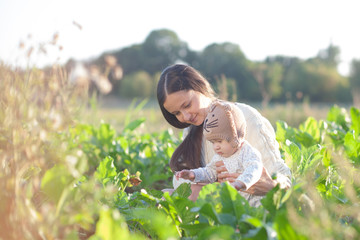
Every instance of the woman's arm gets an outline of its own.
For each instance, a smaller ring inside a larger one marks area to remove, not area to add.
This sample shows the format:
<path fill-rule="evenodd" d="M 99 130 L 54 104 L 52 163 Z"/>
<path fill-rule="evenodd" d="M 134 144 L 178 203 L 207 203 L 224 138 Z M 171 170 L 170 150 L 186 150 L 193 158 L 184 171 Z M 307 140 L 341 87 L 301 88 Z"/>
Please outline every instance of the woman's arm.
<path fill-rule="evenodd" d="M 243 112 L 247 122 L 247 129 L 249 129 L 246 136 L 246 140 L 255 148 L 260 152 L 262 162 L 268 174 L 262 174 L 262 180 L 268 183 L 275 182 L 276 184 L 280 184 L 280 188 L 289 188 L 291 185 L 291 172 L 289 168 L 285 163 L 280 153 L 279 149 L 279 145 L 276 138 L 275 130 L 269 121 L 265 118 L 255 109 L 246 104 L 236 103 L 236 104 Z M 271 176 L 275 174 L 276 176 L 276 180 L 271 179 L 270 175 Z M 222 175 L 221 177 L 227 177 Z"/>
<path fill-rule="evenodd" d="M 276 180 L 273 180 L 265 168 L 263 168 L 261 177 L 260 178 L 258 182 L 257 182 L 253 185 L 247 190 L 244 192 L 250 193 L 248 194 L 263 196 L 278 184 Z M 223 162 L 222 161 L 216 163 L 218 175 L 218 181 L 221 182 L 227 181 L 232 182 L 234 182 L 240 174 L 238 173 L 230 173 L 226 172 L 226 169 Z M 284 188 L 287 188 L 291 186 L 288 186 Z"/>

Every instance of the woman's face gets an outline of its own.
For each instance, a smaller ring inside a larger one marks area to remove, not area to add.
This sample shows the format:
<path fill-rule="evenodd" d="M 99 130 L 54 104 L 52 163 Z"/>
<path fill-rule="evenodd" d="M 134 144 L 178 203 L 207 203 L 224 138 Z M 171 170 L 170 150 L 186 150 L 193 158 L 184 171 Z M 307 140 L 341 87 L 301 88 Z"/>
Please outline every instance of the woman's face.
<path fill-rule="evenodd" d="M 176 92 L 172 93 L 167 96 L 163 106 L 170 113 L 176 116 L 179 121 L 183 123 L 186 123 L 198 126 L 202 124 L 205 119 L 209 107 L 212 100 L 201 93 L 193 90 L 183 90 Z"/>

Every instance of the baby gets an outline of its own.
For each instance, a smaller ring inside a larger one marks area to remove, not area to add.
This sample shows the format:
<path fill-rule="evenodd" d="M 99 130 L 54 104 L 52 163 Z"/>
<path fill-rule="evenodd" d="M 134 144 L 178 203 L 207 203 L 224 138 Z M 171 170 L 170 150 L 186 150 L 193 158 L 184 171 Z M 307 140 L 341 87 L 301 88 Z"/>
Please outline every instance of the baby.
<path fill-rule="evenodd" d="M 205 167 L 201 168 L 180 171 L 175 174 L 177 179 L 181 178 L 190 180 L 197 183 L 214 183 L 217 179 L 217 175 L 215 163 L 222 160 L 229 173 L 240 173 L 239 177 L 232 184 L 249 203 L 252 206 L 257 207 L 261 205 L 260 201 L 262 197 L 249 194 L 240 190 L 246 190 L 259 180 L 262 173 L 263 166 L 260 153 L 245 140 L 246 128 L 246 122 L 243 114 L 239 108 L 232 103 L 221 101 L 216 101 L 211 106 L 203 125 L 203 133 L 206 139 L 212 143 L 215 154 L 211 161 Z"/>

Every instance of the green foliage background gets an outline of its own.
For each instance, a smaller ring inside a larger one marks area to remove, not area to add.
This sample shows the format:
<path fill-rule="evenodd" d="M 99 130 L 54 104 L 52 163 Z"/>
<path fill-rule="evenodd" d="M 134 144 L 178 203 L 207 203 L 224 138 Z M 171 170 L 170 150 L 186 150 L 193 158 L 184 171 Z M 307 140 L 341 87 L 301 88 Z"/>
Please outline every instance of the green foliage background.
<path fill-rule="evenodd" d="M 359 105 L 358 96 L 352 87 L 357 89 L 360 82 L 358 60 L 354 59 L 351 65 L 351 72 L 349 76 L 342 76 L 338 70 L 340 56 L 341 52 L 339 47 L 332 44 L 321 49 L 310 58 L 306 59 L 301 59 L 297 57 L 279 55 L 269 56 L 262 61 L 252 61 L 246 57 L 246 49 L 242 49 L 239 45 L 228 42 L 210 44 L 200 51 L 195 51 L 189 48 L 188 44 L 180 39 L 176 33 L 168 29 L 159 29 L 151 31 L 144 42 L 119 49 L 106 52 L 96 59 L 88 62 L 99 65 L 103 64 L 107 55 L 113 55 L 124 70 L 124 76 L 128 76 L 124 84 L 119 84 L 112 93 L 121 97 L 135 96 L 140 97 L 149 97 L 148 93 L 132 87 L 128 85 L 129 79 L 133 79 L 137 74 L 146 87 L 151 88 L 150 81 L 145 79 L 155 78 L 166 67 L 175 63 L 186 63 L 198 69 L 209 81 L 215 89 L 221 88 L 216 80 L 222 77 L 234 81 L 235 85 L 228 86 L 228 91 L 236 90 L 236 100 L 247 101 L 262 101 L 265 106 L 271 101 L 276 102 L 284 102 L 288 101 L 301 102 L 305 100 L 313 102 L 352 102 Z M 155 92 L 156 84 L 153 80 L 152 91 Z M 145 71 L 149 76 L 144 76 Z"/>

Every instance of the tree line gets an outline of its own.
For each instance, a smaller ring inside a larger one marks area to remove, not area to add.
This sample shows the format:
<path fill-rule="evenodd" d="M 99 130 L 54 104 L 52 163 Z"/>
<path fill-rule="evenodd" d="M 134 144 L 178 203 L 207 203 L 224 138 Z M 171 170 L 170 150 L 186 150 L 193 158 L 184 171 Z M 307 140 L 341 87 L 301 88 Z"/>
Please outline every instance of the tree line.
<path fill-rule="evenodd" d="M 239 45 L 229 42 L 210 44 L 201 51 L 195 51 L 189 48 L 188 44 L 180 39 L 175 32 L 167 29 L 153 30 L 142 43 L 133 45 L 116 50 L 104 53 L 91 63 L 101 66 L 105 64 L 106 56 L 111 55 L 115 57 L 118 64 L 122 67 L 124 76 L 122 80 L 116 83 L 111 94 L 127 97 L 153 97 L 160 72 L 166 67 L 175 63 L 186 63 L 198 69 L 209 81 L 218 93 L 229 99 L 234 100 L 262 101 L 264 105 L 272 101 L 280 102 L 289 101 L 336 102 L 360 102 L 360 60 L 352 60 L 350 77 L 342 76 L 337 70 L 339 62 L 340 48 L 331 44 L 327 48 L 320 50 L 316 56 L 308 59 L 301 59 L 297 57 L 279 56 L 269 56 L 263 61 L 252 61 L 247 59 Z"/>

